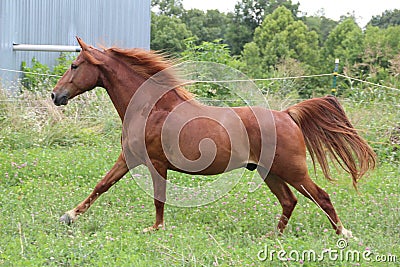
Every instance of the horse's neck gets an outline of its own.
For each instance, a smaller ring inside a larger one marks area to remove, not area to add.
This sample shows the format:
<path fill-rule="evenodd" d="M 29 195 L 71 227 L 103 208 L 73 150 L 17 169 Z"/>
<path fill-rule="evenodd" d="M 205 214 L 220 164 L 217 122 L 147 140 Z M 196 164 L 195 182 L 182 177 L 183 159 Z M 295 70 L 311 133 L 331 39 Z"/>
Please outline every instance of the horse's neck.
<path fill-rule="evenodd" d="M 146 81 L 143 77 L 129 70 L 118 70 L 117 76 L 114 71 L 110 72 L 103 77 L 102 85 L 107 90 L 112 102 L 118 113 L 122 121 L 123 121 L 128 106 L 133 96 Z M 152 101 L 156 109 L 170 111 L 177 105 L 184 101 L 175 90 L 170 90 L 164 94 L 157 96 L 160 89 L 155 85 L 148 88 L 148 84 L 147 83 L 143 90 L 139 93 L 150 94 L 152 90 L 156 94 L 148 100 Z"/>
<path fill-rule="evenodd" d="M 102 86 L 106 89 L 109 96 L 122 121 L 123 121 L 127 108 L 129 104 L 130 100 L 137 90 L 145 80 L 138 75 L 132 74 L 131 72 L 118 68 L 118 72 L 113 70 L 105 72 L 105 73 L 102 79 Z"/>

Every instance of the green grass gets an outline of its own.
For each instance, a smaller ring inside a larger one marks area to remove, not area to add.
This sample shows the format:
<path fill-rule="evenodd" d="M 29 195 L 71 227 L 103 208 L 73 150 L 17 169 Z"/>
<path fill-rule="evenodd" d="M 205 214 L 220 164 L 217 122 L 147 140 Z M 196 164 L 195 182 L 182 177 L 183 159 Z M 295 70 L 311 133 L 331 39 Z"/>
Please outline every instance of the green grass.
<path fill-rule="evenodd" d="M 299 262 L 260 261 L 256 255 L 267 246 L 269 250 L 301 251 L 312 250 L 319 253 L 328 248 L 335 249 L 339 238 L 331 228 L 327 218 L 314 204 L 298 194 L 299 203 L 284 235 L 267 237 L 268 232 L 274 231 L 281 209 L 276 199 L 264 185 L 252 194 L 247 190 L 251 175 L 248 171 L 237 186 L 223 198 L 205 206 L 192 208 L 166 207 L 166 229 L 149 234 L 143 234 L 142 229 L 152 224 L 154 219 L 153 201 L 136 183 L 129 174 L 100 198 L 90 210 L 71 226 L 60 224 L 57 218 L 85 198 L 105 172 L 110 168 L 119 151 L 118 145 L 86 146 L 31 148 L 11 151 L 1 150 L 0 205 L 1 210 L 0 231 L 0 264 L 7 266 L 175 266 L 257 266 L 261 264 L 269 266 L 301 266 Z M 375 254 L 400 256 L 400 219 L 398 182 L 399 166 L 384 164 L 361 182 L 359 195 L 352 189 L 350 179 L 342 172 L 336 185 L 319 178 L 315 181 L 330 193 L 333 202 L 345 226 L 353 231 L 358 240 L 349 240 L 347 250 L 371 251 Z M 335 261 L 326 259 L 320 262 L 305 262 L 303 266 L 342 266 L 357 265 L 359 262 Z M 175 179 L 191 179 L 186 175 L 172 173 Z M 361 261 L 361 266 L 374 266 L 377 264 Z M 145 176 L 148 172 L 143 168 L 138 171 Z"/>
<path fill-rule="evenodd" d="M 352 121 L 377 151 L 380 161 L 378 168 L 360 181 L 358 194 L 351 186 L 351 179 L 343 172 L 332 171 L 338 179 L 336 183 L 327 182 L 318 169 L 316 178 L 312 173 L 313 180 L 328 192 L 343 223 L 358 239 L 348 240 L 348 246 L 343 250 L 338 250 L 337 243 L 342 241 L 334 232 L 326 216 L 310 201 L 296 192 L 299 202 L 283 236 L 268 233 L 274 233 L 281 210 L 276 198 L 264 184 L 254 192 L 248 192 L 253 173 L 246 170 L 236 187 L 217 201 L 200 207 L 186 208 L 167 205 L 165 215 L 166 229 L 143 235 L 142 230 L 154 223 L 155 212 L 152 199 L 137 183 L 134 177 L 129 174 L 106 193 L 82 216 L 70 227 L 58 222 L 59 217 L 66 211 L 74 207 L 88 195 L 97 183 L 112 166 L 120 151 L 119 142 L 120 126 L 114 110 L 103 98 L 94 94 L 77 99 L 65 108 L 55 108 L 36 98 L 25 101 L 0 102 L 0 265 L 7 266 L 379 266 L 376 261 L 347 261 L 343 257 L 333 260 L 336 254 L 332 251 L 329 259 L 328 249 L 345 252 L 372 253 L 370 259 L 375 260 L 377 255 L 397 257 L 397 263 L 383 263 L 382 266 L 394 266 L 400 263 L 400 201 L 399 178 L 400 170 L 398 146 L 389 142 L 391 129 L 399 125 L 399 111 L 395 104 L 387 103 L 384 109 L 379 105 L 345 102 L 346 109 Z M 318 261 L 294 261 L 296 253 L 312 251 L 326 258 Z M 170 172 L 170 179 L 179 184 L 193 185 L 193 176 Z M 290 261 L 277 260 L 277 251 L 286 251 Z M 266 249 L 275 256 L 273 260 L 260 261 L 265 255 Z M 140 167 L 136 173 L 148 178 L 148 170 Z"/>

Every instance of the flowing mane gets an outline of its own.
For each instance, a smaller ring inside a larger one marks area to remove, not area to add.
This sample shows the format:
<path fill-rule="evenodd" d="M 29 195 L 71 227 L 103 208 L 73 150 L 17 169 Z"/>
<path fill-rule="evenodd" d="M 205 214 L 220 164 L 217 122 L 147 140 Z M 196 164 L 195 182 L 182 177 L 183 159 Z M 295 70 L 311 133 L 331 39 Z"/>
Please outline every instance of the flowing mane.
<path fill-rule="evenodd" d="M 174 61 L 166 58 L 164 55 L 159 53 L 155 51 L 142 49 L 138 48 L 128 49 L 123 49 L 115 47 L 112 47 L 105 50 L 105 52 L 110 54 L 111 56 L 115 57 L 124 62 L 139 75 L 146 79 L 148 79 L 153 76 L 162 71 L 164 71 L 162 76 L 166 75 L 172 84 L 179 84 L 180 79 L 173 70 L 174 65 Z M 186 100 L 190 100 L 194 98 L 193 94 L 183 88 L 180 86 L 174 89 L 180 97 Z"/>

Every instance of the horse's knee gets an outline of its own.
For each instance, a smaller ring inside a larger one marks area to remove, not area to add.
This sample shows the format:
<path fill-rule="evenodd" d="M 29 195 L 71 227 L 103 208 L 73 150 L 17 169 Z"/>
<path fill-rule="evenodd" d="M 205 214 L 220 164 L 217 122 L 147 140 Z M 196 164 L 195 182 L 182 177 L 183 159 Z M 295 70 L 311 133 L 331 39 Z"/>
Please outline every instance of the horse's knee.
<path fill-rule="evenodd" d="M 111 186 L 109 184 L 102 182 L 101 182 L 95 186 L 94 190 L 97 194 L 101 194 L 107 191 Z"/>

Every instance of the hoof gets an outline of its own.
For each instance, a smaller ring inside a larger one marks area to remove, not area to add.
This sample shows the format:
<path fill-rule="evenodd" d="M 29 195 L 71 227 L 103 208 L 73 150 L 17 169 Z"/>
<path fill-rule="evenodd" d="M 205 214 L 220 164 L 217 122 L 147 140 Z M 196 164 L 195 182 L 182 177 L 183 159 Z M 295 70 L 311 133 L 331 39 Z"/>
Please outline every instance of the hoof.
<path fill-rule="evenodd" d="M 160 229 L 164 229 L 162 224 L 157 225 L 159 226 L 154 225 L 150 227 L 148 227 L 144 229 L 143 228 L 143 233 L 148 233 L 156 231 Z"/>
<path fill-rule="evenodd" d="M 69 214 L 67 213 L 66 213 L 58 220 L 62 223 L 64 223 L 68 225 L 72 225 L 70 224 L 74 221 L 73 220 Z"/>
<path fill-rule="evenodd" d="M 341 234 L 342 234 L 344 238 L 349 239 L 353 239 L 357 241 L 358 239 L 357 237 L 353 236 L 353 235 L 351 231 L 344 228 L 343 227 Z"/>

